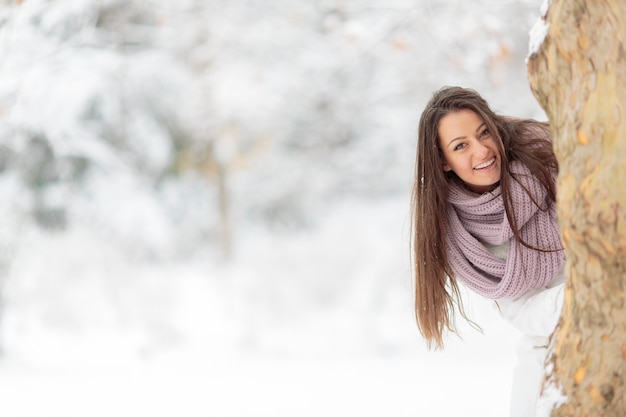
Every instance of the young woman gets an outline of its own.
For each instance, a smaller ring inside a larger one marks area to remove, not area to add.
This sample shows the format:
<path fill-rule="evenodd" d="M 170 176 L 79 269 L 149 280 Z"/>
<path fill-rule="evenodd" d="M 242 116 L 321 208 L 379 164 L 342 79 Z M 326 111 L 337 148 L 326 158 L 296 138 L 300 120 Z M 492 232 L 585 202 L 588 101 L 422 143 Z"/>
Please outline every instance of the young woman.
<path fill-rule="evenodd" d="M 514 324 L 524 335 L 518 349 L 519 358 L 512 393 L 512 416 L 533 416 L 541 384 L 547 340 L 557 323 L 562 303 L 563 281 L 561 270 L 564 258 L 555 208 L 555 179 L 558 169 L 547 124 L 529 120 L 516 119 L 495 114 L 476 91 L 459 87 L 446 87 L 434 93 L 420 118 L 415 180 L 412 199 L 412 243 L 416 295 L 415 310 L 420 331 L 430 346 L 443 347 L 443 335 L 446 330 L 455 331 L 453 316 L 456 310 L 465 318 L 459 290 L 459 281 L 483 297 L 495 300 L 502 316 Z"/>

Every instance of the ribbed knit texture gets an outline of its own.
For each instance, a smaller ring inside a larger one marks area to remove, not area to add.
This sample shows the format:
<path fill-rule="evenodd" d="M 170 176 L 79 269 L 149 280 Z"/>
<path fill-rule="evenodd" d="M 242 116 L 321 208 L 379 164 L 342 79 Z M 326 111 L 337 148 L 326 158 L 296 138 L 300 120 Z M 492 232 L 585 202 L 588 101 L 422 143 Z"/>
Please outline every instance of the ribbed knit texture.
<path fill-rule="evenodd" d="M 563 262 L 564 254 L 562 250 L 547 252 L 538 251 L 526 247 L 516 241 L 506 216 L 500 186 L 491 192 L 480 195 L 473 194 L 461 186 L 451 183 L 449 193 L 447 242 L 449 263 L 456 277 L 477 293 L 491 299 L 515 298 L 530 290 L 540 288 L 551 282 L 557 275 Z M 557 222 L 555 205 L 547 200 L 547 194 L 538 181 L 525 166 L 516 162 L 511 162 L 511 171 L 516 174 L 518 179 L 532 194 L 537 202 L 541 203 L 543 209 L 549 205 L 549 210 L 540 210 L 533 202 L 527 193 L 517 181 L 511 179 L 511 194 L 514 213 L 522 240 L 533 247 L 552 250 L 561 248 L 560 233 Z M 508 254 L 506 260 L 498 259 L 486 249 L 479 239 L 490 244 L 497 245 L 509 242 Z"/>

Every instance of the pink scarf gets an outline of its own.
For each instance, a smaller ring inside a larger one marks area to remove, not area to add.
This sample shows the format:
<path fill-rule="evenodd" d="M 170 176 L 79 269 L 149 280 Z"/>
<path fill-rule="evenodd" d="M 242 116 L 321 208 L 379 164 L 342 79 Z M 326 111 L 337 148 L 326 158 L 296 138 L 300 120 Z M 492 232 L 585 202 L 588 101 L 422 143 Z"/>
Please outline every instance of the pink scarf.
<path fill-rule="evenodd" d="M 491 192 L 480 195 L 473 194 L 457 184 L 450 183 L 448 213 L 448 231 L 446 240 L 448 251 L 448 260 L 455 276 L 480 295 L 491 299 L 516 298 L 528 291 L 546 286 L 558 275 L 563 262 L 564 256 L 563 251 L 543 252 L 527 248 L 516 241 L 506 216 L 500 186 Z M 555 204 L 550 203 L 550 208 L 546 211 L 539 210 L 530 197 L 518 182 L 511 179 L 511 194 L 515 217 L 522 240 L 535 248 L 550 249 L 561 248 L 560 232 L 557 222 Z M 548 203 L 546 193 L 537 180 L 526 167 L 519 163 L 511 162 L 511 170 L 541 205 Z M 494 245 L 500 245 L 509 241 L 508 257 L 503 261 L 497 258 L 487 250 L 481 241 Z"/>

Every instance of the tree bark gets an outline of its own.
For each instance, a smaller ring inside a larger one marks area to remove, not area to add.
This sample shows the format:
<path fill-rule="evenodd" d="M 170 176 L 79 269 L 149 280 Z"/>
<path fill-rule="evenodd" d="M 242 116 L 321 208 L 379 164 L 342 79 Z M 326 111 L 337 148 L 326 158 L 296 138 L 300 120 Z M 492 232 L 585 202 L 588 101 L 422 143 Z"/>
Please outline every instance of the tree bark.
<path fill-rule="evenodd" d="M 561 318 L 552 342 L 552 353 L 547 362 L 548 375 L 544 381 L 543 400 L 550 395 L 550 388 L 559 390 L 566 398 L 553 406 L 552 416 L 625 416 L 626 338 L 626 308 L 624 304 L 624 291 L 626 276 L 626 0 L 552 0 L 544 18 L 549 26 L 546 37 L 528 61 L 529 80 L 534 94 L 550 119 L 560 171 L 557 184 L 559 220 L 567 256 L 566 269 L 567 280 L 564 305 Z"/>

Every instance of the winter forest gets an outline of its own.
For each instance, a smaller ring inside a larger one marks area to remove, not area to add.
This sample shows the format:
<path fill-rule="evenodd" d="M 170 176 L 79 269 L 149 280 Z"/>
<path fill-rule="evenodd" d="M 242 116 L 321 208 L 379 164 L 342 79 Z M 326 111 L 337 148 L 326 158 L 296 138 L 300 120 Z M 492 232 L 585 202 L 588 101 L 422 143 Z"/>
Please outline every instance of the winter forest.
<path fill-rule="evenodd" d="M 461 85 L 479 90 L 499 113 L 547 120 L 527 86 L 526 66 L 530 31 L 539 15 L 540 0 L 392 0 L 238 1 L 216 0 L 4 0 L 0 1 L 0 416 L 5 417 L 190 416 L 502 416 L 507 411 L 516 332 L 499 319 L 492 306 L 467 294 L 467 311 L 483 332 L 459 322 L 462 337 L 451 336 L 445 351 L 429 351 L 421 340 L 414 318 L 409 250 L 410 199 L 419 114 L 433 91 L 444 85 Z"/>

